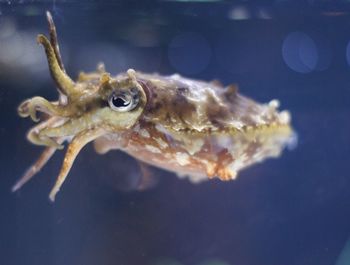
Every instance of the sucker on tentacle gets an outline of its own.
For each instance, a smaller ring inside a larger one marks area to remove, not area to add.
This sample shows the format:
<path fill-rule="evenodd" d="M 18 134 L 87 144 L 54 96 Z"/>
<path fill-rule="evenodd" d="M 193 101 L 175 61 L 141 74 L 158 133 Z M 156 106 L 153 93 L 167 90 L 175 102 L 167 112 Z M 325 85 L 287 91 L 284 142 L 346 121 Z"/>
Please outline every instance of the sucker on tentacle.
<path fill-rule="evenodd" d="M 163 76 L 156 74 L 146 74 L 130 69 L 115 76 L 107 72 L 102 64 L 98 65 L 96 72 L 80 74 L 77 80 L 73 81 L 66 73 L 60 55 L 55 26 L 51 14 L 47 12 L 50 35 L 50 40 L 42 34 L 37 36 L 38 43 L 44 47 L 51 75 L 59 91 L 58 101 L 51 102 L 41 97 L 35 97 L 25 100 L 18 108 L 18 114 L 22 117 L 29 117 L 38 124 L 28 131 L 27 138 L 32 144 L 45 146 L 45 150 L 38 159 L 15 185 L 12 190 L 17 190 L 39 172 L 56 151 L 63 148 L 64 143 L 68 142 L 67 150 L 58 176 L 49 196 L 52 202 L 67 176 L 77 155 L 86 144 L 93 141 L 96 152 L 102 154 L 114 149 L 122 150 L 141 162 L 174 172 L 180 177 L 188 177 L 194 184 L 210 178 L 218 178 L 225 181 L 235 179 L 239 171 L 253 164 L 261 162 L 267 158 L 278 157 L 286 146 L 295 143 L 295 134 L 290 124 L 291 118 L 288 111 L 279 111 L 279 102 L 275 99 L 263 105 L 240 94 L 235 84 L 225 88 L 219 81 L 207 82 L 185 78 L 179 75 Z M 142 188 L 153 183 L 149 178 Z M 45 113 L 44 117 L 36 114 Z"/>

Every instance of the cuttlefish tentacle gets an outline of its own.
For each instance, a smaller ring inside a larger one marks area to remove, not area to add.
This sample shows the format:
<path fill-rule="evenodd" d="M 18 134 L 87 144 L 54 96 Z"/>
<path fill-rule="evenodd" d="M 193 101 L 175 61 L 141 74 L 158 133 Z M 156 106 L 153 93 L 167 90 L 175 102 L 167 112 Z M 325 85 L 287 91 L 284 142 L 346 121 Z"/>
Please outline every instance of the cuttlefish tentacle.
<path fill-rule="evenodd" d="M 51 201 L 54 201 L 56 195 L 66 178 L 72 166 L 75 159 L 82 148 L 88 143 L 94 140 L 105 133 L 104 129 L 99 127 L 100 128 L 89 129 L 81 132 L 76 135 L 73 139 L 69 145 L 62 165 L 61 170 L 58 176 L 54 186 L 51 191 L 49 197 Z"/>
<path fill-rule="evenodd" d="M 55 82 L 60 92 L 65 95 L 69 97 L 68 98 L 75 94 L 76 94 L 75 84 L 71 78 L 66 74 L 64 70 L 61 69 L 60 65 L 53 47 L 52 46 L 51 42 L 47 39 L 47 37 L 41 34 L 37 35 L 37 40 L 39 44 L 43 45 L 43 46 L 45 50 L 49 67 L 51 75 Z"/>
<path fill-rule="evenodd" d="M 86 116 L 81 117 L 74 119 L 62 118 L 58 117 L 59 120 L 54 123 L 50 122 L 51 123 L 44 122 L 45 126 L 41 124 L 33 128 L 28 132 L 27 139 L 34 144 L 52 147 L 59 149 L 63 149 L 63 146 L 55 140 L 61 137 L 69 138 L 75 135 L 84 130 L 96 127 L 98 122 L 93 120 L 95 119 L 87 113 Z"/>
<path fill-rule="evenodd" d="M 26 117 L 30 116 L 33 121 L 37 122 L 40 120 L 37 116 L 37 111 L 39 111 L 47 114 L 51 116 L 54 116 L 67 117 L 73 114 L 74 114 L 75 109 L 70 107 L 63 106 L 58 104 L 58 102 L 50 102 L 47 100 L 41 97 L 33 97 L 33 98 L 26 100 L 19 105 L 18 110 L 18 114 L 22 117 Z"/>
<path fill-rule="evenodd" d="M 40 171 L 53 155 L 57 149 L 58 148 L 52 147 L 46 147 L 39 157 L 33 164 L 23 175 L 15 184 L 12 188 L 12 192 L 14 192 L 18 190 L 34 176 Z M 60 144 L 64 141 L 62 137 L 56 141 Z"/>

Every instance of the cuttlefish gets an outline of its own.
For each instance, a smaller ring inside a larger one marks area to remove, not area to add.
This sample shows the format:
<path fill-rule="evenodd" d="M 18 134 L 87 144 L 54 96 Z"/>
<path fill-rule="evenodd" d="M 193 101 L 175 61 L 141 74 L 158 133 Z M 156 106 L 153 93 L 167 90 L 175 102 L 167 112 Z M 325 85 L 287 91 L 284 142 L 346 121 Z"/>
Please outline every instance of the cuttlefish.
<path fill-rule="evenodd" d="M 115 149 L 122 150 L 140 161 L 175 173 L 181 177 L 187 177 L 193 182 L 199 182 L 206 179 L 217 178 L 224 181 L 235 179 L 240 170 L 271 157 L 278 157 L 283 149 L 294 141 L 295 135 L 290 124 L 291 119 L 288 111 L 279 111 L 279 100 L 272 100 L 265 104 L 261 104 L 240 94 L 236 85 L 223 86 L 217 81 L 208 82 L 186 78 L 176 74 L 169 76 L 142 73 L 131 69 L 113 76 L 100 64 L 95 72 L 80 74 L 76 81 L 70 78 L 65 69 L 61 57 L 57 40 L 56 29 L 50 13 L 47 12 L 50 36 L 38 35 L 37 40 L 45 49 L 50 73 L 58 91 L 58 101 L 51 102 L 40 96 L 36 96 L 26 100 L 19 105 L 18 112 L 21 117 L 29 117 L 38 124 L 29 130 L 27 137 L 31 143 L 46 147 L 38 159 L 15 185 L 13 191 L 17 190 L 26 182 L 39 172 L 56 151 L 64 148 L 64 143 L 68 145 L 61 169 L 49 197 L 53 201 L 69 172 L 77 155 L 86 144 L 92 142 L 97 153 L 102 154 Z"/>

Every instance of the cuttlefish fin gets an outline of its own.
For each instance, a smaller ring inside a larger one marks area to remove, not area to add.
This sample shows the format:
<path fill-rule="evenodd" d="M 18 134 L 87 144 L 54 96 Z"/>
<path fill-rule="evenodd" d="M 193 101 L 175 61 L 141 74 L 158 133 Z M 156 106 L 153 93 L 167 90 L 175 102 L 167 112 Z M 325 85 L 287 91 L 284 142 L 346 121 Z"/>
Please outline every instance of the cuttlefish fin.
<path fill-rule="evenodd" d="M 141 177 L 138 184 L 137 189 L 138 190 L 143 191 L 141 190 L 146 190 L 154 187 L 157 183 L 158 182 L 156 177 L 152 171 L 149 165 L 139 160 L 137 161 L 140 169 Z"/>
<path fill-rule="evenodd" d="M 100 128 L 90 129 L 81 132 L 76 135 L 73 139 L 69 145 L 65 156 L 61 168 L 60 172 L 52 189 L 49 195 L 50 200 L 53 202 L 55 199 L 55 197 L 66 178 L 72 166 L 75 159 L 82 148 L 88 143 L 92 141 L 100 136 L 104 133 L 104 130 Z"/>

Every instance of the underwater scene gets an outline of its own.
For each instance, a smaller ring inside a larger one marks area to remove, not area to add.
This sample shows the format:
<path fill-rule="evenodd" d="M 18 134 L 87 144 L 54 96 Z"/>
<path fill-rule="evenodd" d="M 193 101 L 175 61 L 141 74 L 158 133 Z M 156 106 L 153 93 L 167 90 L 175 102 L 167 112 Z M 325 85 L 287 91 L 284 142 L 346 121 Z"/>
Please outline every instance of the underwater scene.
<path fill-rule="evenodd" d="M 295 265 L 350 265 L 350 5 L 345 1 L 294 1 L 286 0 L 264 1 L 176 0 L 150 1 L 26 1 L 0 0 L 0 134 L 1 138 L 0 159 L 0 264 L 9 265 Z"/>

